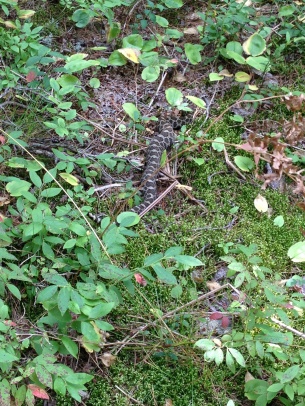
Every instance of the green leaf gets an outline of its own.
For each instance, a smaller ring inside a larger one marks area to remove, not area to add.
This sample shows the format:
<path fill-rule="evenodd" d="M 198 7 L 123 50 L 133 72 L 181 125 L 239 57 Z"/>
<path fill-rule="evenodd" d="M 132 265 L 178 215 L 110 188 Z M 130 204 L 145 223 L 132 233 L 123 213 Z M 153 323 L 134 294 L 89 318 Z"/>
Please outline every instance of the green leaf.
<path fill-rule="evenodd" d="M 67 336 L 63 336 L 62 335 L 61 340 L 62 343 L 69 353 L 70 354 L 75 358 L 77 359 L 78 357 L 78 345 L 72 340 L 68 337 Z"/>
<path fill-rule="evenodd" d="M 181 8 L 183 5 L 183 1 L 181 0 L 164 0 L 165 5 L 169 8 Z"/>
<path fill-rule="evenodd" d="M 192 102 L 198 107 L 201 108 L 206 109 L 206 102 L 203 100 L 197 97 L 193 96 L 186 96 L 187 100 L 188 99 Z"/>
<path fill-rule="evenodd" d="M 6 379 L 2 379 L 0 382 L 0 404 L 4 406 L 12 405 L 11 404 L 11 398 L 10 396 L 11 386 L 7 380 Z M 6 362 L 2 359 L 1 357 L 1 362 Z M 2 351 L 1 349 L 0 352 Z"/>
<path fill-rule="evenodd" d="M 229 41 L 226 46 L 226 50 L 227 52 L 230 51 L 235 52 L 237 54 L 242 55 L 243 51 L 242 45 L 238 42 L 234 41 Z"/>
<path fill-rule="evenodd" d="M 160 74 L 160 66 L 156 65 L 154 66 L 148 66 L 144 68 L 141 75 L 142 79 L 149 83 L 151 83 L 157 80 Z"/>
<path fill-rule="evenodd" d="M 182 264 L 187 265 L 192 267 L 195 266 L 200 266 L 204 264 L 198 259 L 192 256 L 184 255 L 176 255 L 174 258 L 176 261 Z"/>
<path fill-rule="evenodd" d="M 238 82 L 248 82 L 251 78 L 251 77 L 248 73 L 240 71 L 235 74 L 235 80 Z"/>
<path fill-rule="evenodd" d="M 6 286 L 13 295 L 19 300 L 21 300 L 21 294 L 19 290 L 15 285 L 8 283 L 7 282 Z"/>
<path fill-rule="evenodd" d="M 109 29 L 107 33 L 107 41 L 108 43 L 112 41 L 116 38 L 117 38 L 120 33 L 121 29 L 121 27 L 120 23 L 112 21 Z"/>
<path fill-rule="evenodd" d="M 291 381 L 299 374 L 300 370 L 300 366 L 298 365 L 293 365 L 293 366 L 289 368 L 284 372 L 283 373 L 280 380 L 281 383 L 286 383 Z"/>
<path fill-rule="evenodd" d="M 145 267 L 150 266 L 159 262 L 161 261 L 163 257 L 163 253 L 155 253 L 145 258 L 144 263 L 144 265 Z"/>
<path fill-rule="evenodd" d="M 73 186 L 77 186 L 79 184 L 79 180 L 73 175 L 69 173 L 65 173 L 63 172 L 58 175 L 68 183 Z"/>
<path fill-rule="evenodd" d="M 0 256 L 1 260 L 5 259 L 14 261 L 18 259 L 13 255 L 8 252 L 6 248 L 0 248 Z"/>
<path fill-rule="evenodd" d="M 23 196 L 25 192 L 26 192 L 30 189 L 31 185 L 32 184 L 28 182 L 23 180 L 17 180 L 7 183 L 6 188 L 6 189 L 11 196 L 20 197 L 18 196 Z"/>
<path fill-rule="evenodd" d="M 218 74 L 218 73 L 213 72 L 209 74 L 209 79 L 211 82 L 215 81 L 219 81 L 224 79 L 224 76 Z"/>
<path fill-rule="evenodd" d="M 24 227 L 23 232 L 23 236 L 26 237 L 32 236 L 39 233 L 43 228 L 44 228 L 42 223 L 40 222 L 33 222 Z"/>
<path fill-rule="evenodd" d="M 305 241 L 300 241 L 302 242 L 298 242 L 291 246 L 288 251 L 288 255 L 293 262 L 304 262 L 305 260 Z"/>
<path fill-rule="evenodd" d="M 281 7 L 279 11 L 279 17 L 290 16 L 288 15 L 293 15 L 296 10 L 296 8 L 292 4 L 290 5 L 286 5 Z"/>
<path fill-rule="evenodd" d="M 99 343 L 101 338 L 100 337 L 100 336 L 96 331 L 91 323 L 87 322 L 81 322 L 81 331 L 82 333 L 89 342 L 95 343 Z"/>
<path fill-rule="evenodd" d="M 64 287 L 62 288 L 61 288 L 58 294 L 57 299 L 58 308 L 59 308 L 61 315 L 65 315 L 63 314 L 67 311 L 69 304 L 71 292 L 70 287 Z"/>
<path fill-rule="evenodd" d="M 6 350 L 0 349 L 0 357 L 1 363 L 6 363 L 15 361 L 19 360 L 19 358 L 12 354 L 5 351 Z M 0 386 L 1 388 L 1 384 Z M 8 404 L 10 404 L 9 402 Z"/>
<path fill-rule="evenodd" d="M 66 381 L 73 384 L 77 386 L 83 385 L 91 381 L 94 377 L 94 376 L 84 373 L 74 373 L 67 376 L 66 377 Z"/>
<path fill-rule="evenodd" d="M 255 57 L 262 54 L 266 49 L 266 43 L 264 39 L 260 34 L 254 33 L 244 42 L 242 46 L 245 53 L 254 57 Z"/>
<path fill-rule="evenodd" d="M 97 319 L 105 316 L 110 313 L 113 308 L 115 307 L 115 303 L 113 302 L 109 302 L 111 303 L 101 303 L 96 306 L 89 311 L 88 317 L 92 319 Z"/>
<path fill-rule="evenodd" d="M 100 330 L 105 331 L 113 331 L 114 329 L 114 327 L 109 323 L 102 320 L 95 320 L 95 323 Z"/>
<path fill-rule="evenodd" d="M 170 285 L 177 285 L 177 281 L 175 276 L 168 270 L 166 269 L 162 266 L 158 264 L 156 264 L 152 266 L 159 280 L 164 283 Z"/>
<path fill-rule="evenodd" d="M 212 144 L 212 148 L 217 151 L 220 152 L 222 152 L 223 151 L 225 146 L 224 145 L 224 139 L 222 137 L 219 137 L 215 138 L 215 139 Z"/>
<path fill-rule="evenodd" d="M 245 361 L 243 355 L 237 350 L 233 348 L 228 348 L 228 350 L 233 357 L 234 359 L 235 357 L 236 362 L 243 367 L 245 367 Z"/>
<path fill-rule="evenodd" d="M 54 391 L 58 394 L 62 396 L 65 396 L 66 394 L 66 385 L 64 381 L 61 377 L 57 376 L 56 376 L 54 380 L 53 387 Z"/>
<path fill-rule="evenodd" d="M 247 157 L 243 156 L 235 156 L 234 161 L 237 166 L 243 171 L 247 171 L 247 172 L 253 169 L 255 165 L 254 164 L 253 160 Z"/>
<path fill-rule="evenodd" d="M 117 217 L 117 222 L 123 227 L 130 227 L 135 225 L 139 223 L 140 219 L 140 216 L 137 214 L 133 212 L 121 212 Z"/>
<path fill-rule="evenodd" d="M 90 86 L 95 89 L 99 88 L 100 86 L 100 80 L 96 78 L 91 78 L 89 82 Z"/>
<path fill-rule="evenodd" d="M 243 117 L 240 115 L 235 114 L 235 115 L 230 117 L 231 120 L 236 122 L 243 123 L 244 121 L 244 117 Z"/>
<path fill-rule="evenodd" d="M 41 194 L 42 197 L 49 198 L 54 197 L 58 195 L 62 192 L 61 188 L 47 188 L 49 189 L 44 189 Z"/>
<path fill-rule="evenodd" d="M 191 64 L 195 65 L 201 62 L 201 57 L 200 50 L 201 52 L 204 48 L 202 45 L 198 44 L 196 44 L 186 43 L 185 46 L 184 45 L 186 55 L 189 60 Z"/>
<path fill-rule="evenodd" d="M 282 383 L 275 383 L 268 387 L 267 391 L 270 392 L 274 392 L 279 393 L 277 392 L 281 391 L 284 386 L 284 384 Z"/>
<path fill-rule="evenodd" d="M 215 348 L 215 344 L 212 340 L 208 339 L 201 339 L 196 342 L 195 341 L 194 347 L 196 347 L 200 348 L 200 349 L 205 351 L 209 351 Z"/>
<path fill-rule="evenodd" d="M 75 86 L 80 82 L 78 78 L 76 76 L 69 74 L 64 74 L 58 78 L 57 81 L 62 87 L 67 87 Z"/>
<path fill-rule="evenodd" d="M 274 222 L 273 220 L 275 226 L 282 227 L 284 224 L 284 217 L 281 215 L 277 216 L 274 220 Z"/>
<path fill-rule="evenodd" d="M 85 236 L 86 234 L 86 229 L 82 225 L 75 222 L 73 222 L 69 224 L 69 229 L 79 236 Z"/>
<path fill-rule="evenodd" d="M 246 63 L 250 66 L 262 72 L 268 72 L 270 69 L 270 61 L 268 58 L 260 56 L 254 57 L 255 56 L 251 56 L 246 59 Z"/>
<path fill-rule="evenodd" d="M 286 386 L 285 384 L 284 391 L 292 402 L 294 399 L 294 390 L 292 386 L 292 385 L 287 384 Z"/>
<path fill-rule="evenodd" d="M 29 170 L 29 175 L 32 182 L 36 187 L 40 188 L 42 185 L 42 181 L 38 174 L 37 175 L 36 171 L 31 170 L 30 172 Z"/>
<path fill-rule="evenodd" d="M 122 66 L 126 64 L 127 63 L 127 59 L 119 52 L 116 50 L 113 52 L 112 52 L 108 60 L 109 64 L 113 66 Z"/>
<path fill-rule="evenodd" d="M 70 239 L 66 241 L 63 247 L 65 249 L 69 249 L 73 248 L 76 244 L 77 240 L 74 238 L 72 239 Z"/>
<path fill-rule="evenodd" d="M 125 112 L 130 116 L 133 121 L 139 121 L 141 115 L 139 111 L 133 103 L 124 103 L 122 106 Z"/>
<path fill-rule="evenodd" d="M 235 363 L 234 359 L 229 351 L 227 349 L 226 356 L 226 364 L 229 369 L 232 373 L 235 373 L 236 367 L 235 368 Z"/>
<path fill-rule="evenodd" d="M 199 166 L 203 165 L 205 163 L 205 159 L 203 158 L 193 158 L 193 161 Z"/>
<path fill-rule="evenodd" d="M 154 16 L 156 17 L 156 23 L 162 27 L 166 28 L 169 25 L 168 20 L 158 15 Z"/>
<path fill-rule="evenodd" d="M 35 368 L 35 372 L 40 382 L 44 385 L 50 388 L 52 388 L 53 387 L 53 383 L 52 376 L 49 372 L 45 366 L 38 364 Z"/>
<path fill-rule="evenodd" d="M 214 357 L 216 365 L 220 365 L 223 362 L 224 358 L 223 350 L 220 348 L 216 348 L 215 353 L 215 359 Z"/>
<path fill-rule="evenodd" d="M 245 58 L 239 54 L 233 51 L 228 51 L 226 52 L 229 58 L 234 60 L 235 61 L 239 64 L 245 64 L 246 62 Z"/>
<path fill-rule="evenodd" d="M 49 286 L 39 292 L 37 297 L 37 301 L 38 303 L 42 303 L 54 297 L 57 292 L 58 287 L 55 285 L 51 285 L 53 286 Z"/>
<path fill-rule="evenodd" d="M 177 285 L 171 289 L 171 297 L 175 298 L 175 299 L 179 298 L 182 294 L 183 293 L 183 289 L 182 289 L 181 285 Z"/>
<path fill-rule="evenodd" d="M 180 90 L 179 90 L 175 88 L 168 88 L 165 92 L 168 103 L 172 106 L 179 106 L 182 104 L 183 100 L 183 96 Z"/>
<path fill-rule="evenodd" d="M 79 28 L 83 28 L 87 25 L 89 24 L 93 15 L 92 11 L 89 9 L 78 9 L 73 13 L 72 18 L 73 21 L 76 22 L 76 26 Z"/>

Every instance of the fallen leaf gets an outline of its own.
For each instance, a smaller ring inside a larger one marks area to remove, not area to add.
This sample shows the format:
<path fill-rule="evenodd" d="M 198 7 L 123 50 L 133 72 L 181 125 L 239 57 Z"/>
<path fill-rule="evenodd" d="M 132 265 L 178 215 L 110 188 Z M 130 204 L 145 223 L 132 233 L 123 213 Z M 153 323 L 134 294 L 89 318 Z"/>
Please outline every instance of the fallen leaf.
<path fill-rule="evenodd" d="M 5 144 L 6 140 L 5 141 L 5 136 L 4 138 L 1 134 L 0 137 L 0 142 L 2 145 Z"/>
<path fill-rule="evenodd" d="M 255 379 L 253 375 L 249 372 L 246 372 L 245 377 L 245 382 L 247 382 L 251 380 Z"/>
<path fill-rule="evenodd" d="M 102 363 L 107 367 L 110 367 L 115 361 L 116 360 L 116 356 L 115 356 L 110 353 L 106 352 L 102 354 L 101 359 Z"/>
<path fill-rule="evenodd" d="M 35 397 L 42 399 L 49 399 L 49 396 L 45 390 L 41 388 L 36 385 L 32 384 L 27 385 L 28 388 L 32 393 Z"/>
<path fill-rule="evenodd" d="M 145 279 L 141 274 L 137 273 L 135 273 L 134 276 L 136 280 L 136 282 L 140 284 L 141 286 L 145 286 L 147 285 L 147 281 Z"/>
<path fill-rule="evenodd" d="M 133 48 L 121 48 L 123 49 L 118 49 L 118 53 L 119 52 L 126 57 L 126 58 L 135 63 L 139 63 L 140 50 Z"/>
<path fill-rule="evenodd" d="M 206 284 L 209 290 L 211 291 L 221 288 L 221 284 L 219 284 L 219 283 L 215 281 L 210 281 L 212 282 L 206 282 Z"/>
<path fill-rule="evenodd" d="M 254 200 L 254 205 L 258 212 L 259 211 L 260 213 L 264 213 L 268 211 L 268 203 L 265 197 L 264 197 L 259 194 L 258 194 L 256 198 Z"/>

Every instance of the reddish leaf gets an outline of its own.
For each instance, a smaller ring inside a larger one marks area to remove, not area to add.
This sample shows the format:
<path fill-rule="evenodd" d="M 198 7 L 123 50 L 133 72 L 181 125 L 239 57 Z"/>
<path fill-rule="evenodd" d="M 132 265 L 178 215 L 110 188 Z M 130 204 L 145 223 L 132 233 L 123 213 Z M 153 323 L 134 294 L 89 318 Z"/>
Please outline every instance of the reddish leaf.
<path fill-rule="evenodd" d="M 4 320 L 4 324 L 8 326 L 14 327 L 17 326 L 17 323 L 14 322 L 10 320 Z M 1 218 L 0 220 L 1 222 Z"/>
<path fill-rule="evenodd" d="M 230 319 L 226 316 L 225 315 L 222 319 L 222 326 L 223 328 L 227 328 L 230 324 Z"/>
<path fill-rule="evenodd" d="M 0 144 L 3 144 L 1 145 L 5 144 L 6 141 L 4 136 L 0 135 Z"/>
<path fill-rule="evenodd" d="M 33 81 L 37 76 L 37 75 L 34 71 L 30 71 L 26 76 L 26 81 L 29 83 Z"/>
<path fill-rule="evenodd" d="M 210 315 L 210 320 L 219 320 L 223 318 L 224 317 L 222 313 L 218 312 L 214 312 L 214 313 Z"/>
<path fill-rule="evenodd" d="M 134 276 L 136 280 L 136 282 L 143 286 L 146 286 L 147 285 L 147 281 L 145 279 L 141 274 L 137 273 L 135 274 L 134 275 Z"/>
<path fill-rule="evenodd" d="M 28 384 L 30 385 L 27 385 L 29 390 L 30 390 L 35 397 L 43 399 L 49 399 L 49 396 L 45 390 L 41 388 L 36 385 L 32 384 Z"/>

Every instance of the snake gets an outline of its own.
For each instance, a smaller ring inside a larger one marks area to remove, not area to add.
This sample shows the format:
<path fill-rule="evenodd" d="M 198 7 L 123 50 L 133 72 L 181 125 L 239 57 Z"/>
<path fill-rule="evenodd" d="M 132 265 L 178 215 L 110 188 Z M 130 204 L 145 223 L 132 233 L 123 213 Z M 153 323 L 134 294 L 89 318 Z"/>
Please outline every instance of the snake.
<path fill-rule="evenodd" d="M 174 116 L 166 118 L 160 120 L 158 132 L 152 139 L 147 149 L 145 161 L 146 163 L 144 171 L 141 178 L 141 183 L 140 190 L 143 198 L 143 202 L 133 207 L 129 211 L 139 214 L 145 210 L 150 205 L 154 202 L 157 196 L 157 178 L 160 167 L 161 158 L 164 150 L 168 152 L 170 151 L 176 139 L 175 131 L 181 129 L 182 126 L 189 123 L 193 118 L 188 115 L 184 115 L 179 117 L 174 117 Z M 89 213 L 89 215 L 95 222 L 99 223 L 103 217 L 103 215 Z"/>

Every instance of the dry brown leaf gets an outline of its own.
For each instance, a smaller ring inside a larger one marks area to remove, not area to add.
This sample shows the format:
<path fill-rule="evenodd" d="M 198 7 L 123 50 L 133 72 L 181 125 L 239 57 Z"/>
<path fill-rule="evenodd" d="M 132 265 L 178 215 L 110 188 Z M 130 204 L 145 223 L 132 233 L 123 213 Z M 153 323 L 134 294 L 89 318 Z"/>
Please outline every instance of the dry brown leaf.
<path fill-rule="evenodd" d="M 199 35 L 199 33 L 196 27 L 190 27 L 185 29 L 184 30 L 184 34 L 191 35 Z"/>
<path fill-rule="evenodd" d="M 217 283 L 219 282 L 213 281 L 209 281 L 211 282 L 206 282 L 206 284 L 209 290 L 211 291 L 221 288 L 221 284 Z"/>
<path fill-rule="evenodd" d="M 254 205 L 257 211 L 261 212 L 259 213 L 264 213 L 268 211 L 268 203 L 265 197 L 264 197 L 259 194 L 258 194 L 256 198 L 254 200 Z"/>
<path fill-rule="evenodd" d="M 183 74 L 181 73 L 177 73 L 173 78 L 174 81 L 181 83 L 186 81 L 187 80 Z"/>
<path fill-rule="evenodd" d="M 245 375 L 245 382 L 247 382 L 251 380 L 255 379 L 251 373 L 247 371 Z"/>
<path fill-rule="evenodd" d="M 110 353 L 106 352 L 102 354 L 101 359 L 102 363 L 107 367 L 109 367 L 114 364 L 115 360 L 116 360 L 116 356 L 115 356 Z"/>

